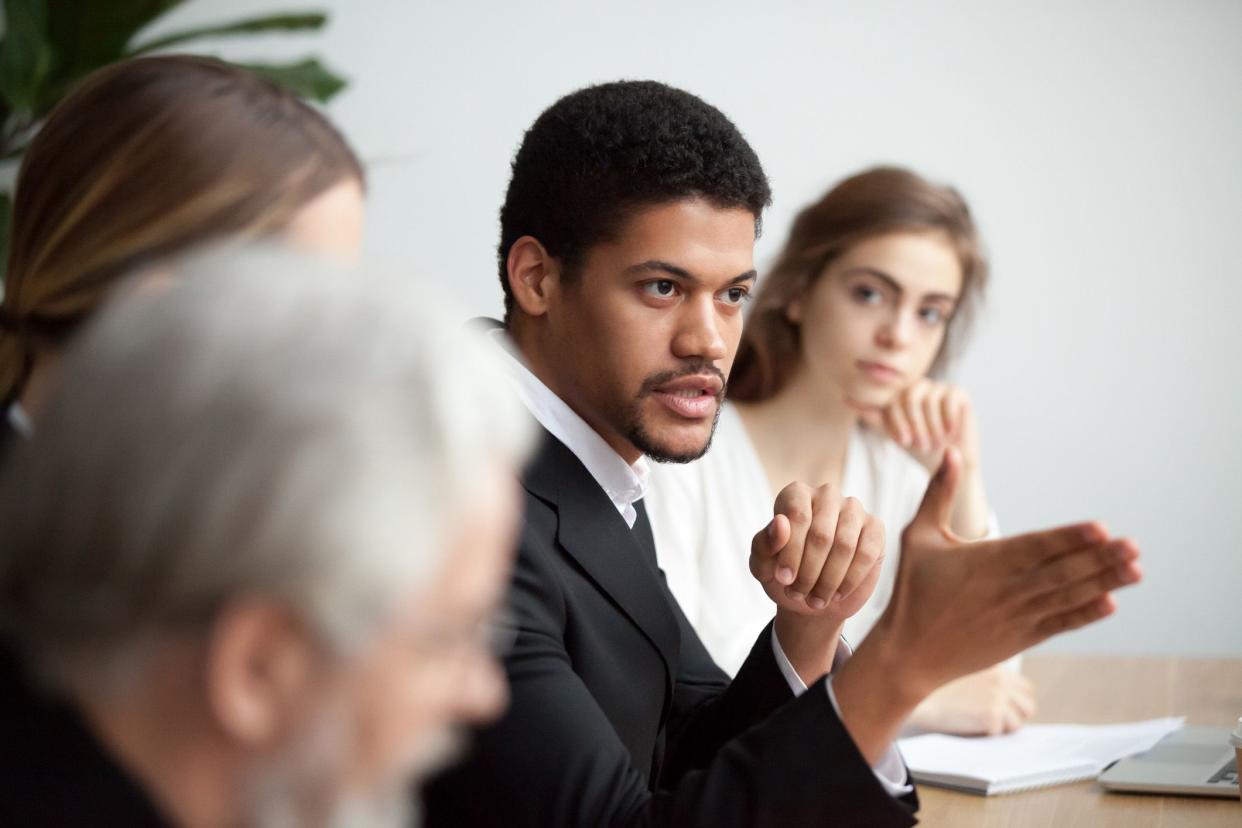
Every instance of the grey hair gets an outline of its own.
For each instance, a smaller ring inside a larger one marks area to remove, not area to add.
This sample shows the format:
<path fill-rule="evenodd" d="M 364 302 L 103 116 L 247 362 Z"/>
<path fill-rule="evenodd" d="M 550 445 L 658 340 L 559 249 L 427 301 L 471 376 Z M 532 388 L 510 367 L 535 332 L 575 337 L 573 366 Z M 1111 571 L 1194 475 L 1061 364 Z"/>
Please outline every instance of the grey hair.
<path fill-rule="evenodd" d="M 32 440 L 16 452 L 0 492 L 0 631 L 39 671 L 73 687 L 97 686 L 106 672 L 162 634 L 206 631 L 222 607 L 242 596 L 269 597 L 287 604 L 329 641 L 343 648 L 355 643 L 442 561 L 451 533 L 469 519 L 481 476 L 501 462 L 515 469 L 531 446 L 534 429 L 486 344 L 427 305 L 428 286 L 364 271 L 337 269 L 270 250 L 232 249 L 173 262 L 173 278 L 145 279 L 102 311 L 70 349 Z"/>

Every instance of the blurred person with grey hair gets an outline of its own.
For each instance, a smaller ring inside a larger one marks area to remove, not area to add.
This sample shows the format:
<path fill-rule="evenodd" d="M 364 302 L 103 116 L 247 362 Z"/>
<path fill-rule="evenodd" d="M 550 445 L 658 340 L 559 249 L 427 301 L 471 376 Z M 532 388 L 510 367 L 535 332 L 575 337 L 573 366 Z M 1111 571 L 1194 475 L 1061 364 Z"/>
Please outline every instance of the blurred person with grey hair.
<path fill-rule="evenodd" d="M 35 435 L 17 448 L 0 484 L 0 745 L 0 825 L 362 826 L 410 823 L 408 783 L 449 759 L 460 727 L 495 717 L 507 703 L 506 687 L 487 641 L 509 573 L 520 502 L 514 472 L 534 435 L 482 347 L 429 309 L 417 286 L 253 249 L 208 255 L 172 264 L 172 278 L 148 279 L 107 307 L 70 349 Z"/>

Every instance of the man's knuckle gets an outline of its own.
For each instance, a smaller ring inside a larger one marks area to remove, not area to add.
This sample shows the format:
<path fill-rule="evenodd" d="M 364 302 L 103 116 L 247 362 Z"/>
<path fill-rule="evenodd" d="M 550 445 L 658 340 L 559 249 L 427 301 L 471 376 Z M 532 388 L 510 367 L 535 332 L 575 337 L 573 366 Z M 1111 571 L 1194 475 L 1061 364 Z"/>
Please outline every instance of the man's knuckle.
<path fill-rule="evenodd" d="M 856 555 L 858 551 L 858 545 L 856 542 L 856 537 L 845 531 L 839 531 L 832 540 L 831 553 L 838 556 L 847 556 L 851 557 Z"/>
<path fill-rule="evenodd" d="M 814 501 L 820 509 L 829 510 L 833 509 L 839 510 L 841 503 L 841 496 L 839 491 L 831 484 L 824 484 L 815 489 Z"/>
<path fill-rule="evenodd" d="M 826 530 L 823 526 L 812 525 L 807 535 L 808 543 L 817 548 L 821 548 L 828 547 L 833 541 L 833 535 Z"/>
<path fill-rule="evenodd" d="M 1058 567 L 1052 570 L 1052 583 L 1058 590 L 1062 590 L 1072 585 L 1077 580 L 1075 570 L 1067 566 L 1065 567 Z"/>

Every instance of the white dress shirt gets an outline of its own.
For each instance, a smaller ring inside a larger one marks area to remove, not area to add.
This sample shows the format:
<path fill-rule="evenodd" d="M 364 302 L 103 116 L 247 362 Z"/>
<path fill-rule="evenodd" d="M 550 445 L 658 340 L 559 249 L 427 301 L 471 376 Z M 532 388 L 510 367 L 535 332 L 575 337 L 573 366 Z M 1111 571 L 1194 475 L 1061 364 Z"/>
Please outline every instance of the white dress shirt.
<path fill-rule="evenodd" d="M 615 452 L 600 435 L 537 377 L 523 362 L 503 330 L 493 331 L 493 339 L 505 356 L 504 362 L 515 391 L 539 424 L 560 441 L 581 461 L 632 529 L 637 516 L 634 504 L 645 496 L 651 473 L 650 461 L 644 456 L 631 465 Z M 878 780 L 892 796 L 900 796 L 912 791 L 903 761 L 894 743 L 873 769 Z M 808 689 L 783 651 L 773 628 L 771 641 L 777 665 L 796 697 Z M 833 660 L 833 671 L 848 659 L 851 650 L 842 639 Z M 826 684 L 829 699 L 839 718 L 840 711 L 829 680 Z"/>
<path fill-rule="evenodd" d="M 650 462 L 644 455 L 631 465 L 618 455 L 598 433 L 530 371 L 518 355 L 504 330 L 497 330 L 491 334 L 505 357 L 504 363 L 514 390 L 539 424 L 566 446 L 582 463 L 605 492 L 632 530 L 638 515 L 634 506 L 645 495 L 650 473 Z"/>
<path fill-rule="evenodd" d="M 19 403 L 15 402 L 8 407 L 6 414 L 9 424 L 17 434 L 27 439 L 33 436 L 34 429 L 33 424 L 28 415 Z"/>

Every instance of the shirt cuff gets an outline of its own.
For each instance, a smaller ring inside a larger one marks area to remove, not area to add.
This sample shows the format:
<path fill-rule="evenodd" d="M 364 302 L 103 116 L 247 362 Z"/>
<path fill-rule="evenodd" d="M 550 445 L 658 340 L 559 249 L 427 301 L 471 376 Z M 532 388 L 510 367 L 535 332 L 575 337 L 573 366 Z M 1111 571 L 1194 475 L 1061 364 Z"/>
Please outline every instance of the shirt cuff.
<path fill-rule="evenodd" d="M 877 780 L 891 796 L 896 798 L 907 795 L 913 791 L 903 759 L 895 742 L 890 744 L 885 753 L 872 769 Z M 778 667 L 796 698 L 805 692 L 808 688 L 796 671 L 783 650 L 773 627 L 771 634 L 771 644 Z M 853 653 L 843 638 L 839 642 L 831 667 L 830 674 L 835 672 Z M 832 688 L 831 677 L 825 684 L 829 700 L 837 717 L 841 719 L 841 712 Z"/>
<path fill-rule="evenodd" d="M 775 629 L 774 624 L 770 634 L 771 644 L 778 667 L 796 698 L 805 692 L 808 688 L 796 671 L 780 645 Z M 836 660 L 834 656 L 834 668 L 836 665 Z"/>

